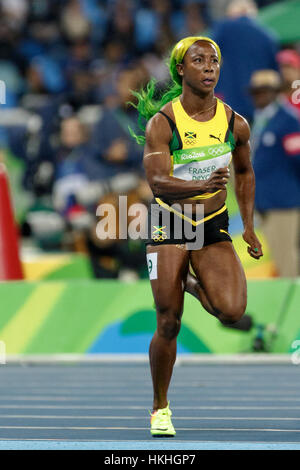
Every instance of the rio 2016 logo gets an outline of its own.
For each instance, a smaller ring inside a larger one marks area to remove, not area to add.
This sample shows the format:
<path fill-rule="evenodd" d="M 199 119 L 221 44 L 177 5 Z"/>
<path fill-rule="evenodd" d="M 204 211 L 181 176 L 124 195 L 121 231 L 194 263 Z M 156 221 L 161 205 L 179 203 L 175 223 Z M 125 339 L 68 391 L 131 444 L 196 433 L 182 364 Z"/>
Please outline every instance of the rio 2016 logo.
<path fill-rule="evenodd" d="M 300 364 L 300 340 L 296 340 L 292 343 L 291 348 L 296 351 L 294 351 L 291 356 L 291 360 L 293 364 L 298 365 Z"/>

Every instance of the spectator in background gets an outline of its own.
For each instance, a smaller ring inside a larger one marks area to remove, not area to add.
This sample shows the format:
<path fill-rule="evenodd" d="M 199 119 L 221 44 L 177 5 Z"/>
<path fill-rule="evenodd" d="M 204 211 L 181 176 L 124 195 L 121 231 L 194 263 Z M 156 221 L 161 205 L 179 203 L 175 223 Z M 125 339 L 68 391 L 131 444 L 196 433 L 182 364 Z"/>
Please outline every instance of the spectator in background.
<path fill-rule="evenodd" d="M 9 22 L 19 29 L 23 27 L 27 17 L 29 8 L 27 0 L 1 0 L 0 4 L 2 12 L 6 17 Z"/>
<path fill-rule="evenodd" d="M 65 35 L 68 40 L 73 41 L 80 39 L 89 35 L 91 26 L 89 20 L 85 15 L 80 0 L 69 0 L 66 5 L 62 10 L 60 20 L 62 29 Z"/>
<path fill-rule="evenodd" d="M 150 75 L 160 82 L 169 82 L 169 72 L 165 60 L 178 35 L 178 30 L 185 29 L 185 16 L 182 9 L 174 10 L 174 3 L 169 0 L 150 0 L 147 5 L 143 6 L 136 11 L 135 18 L 135 46 L 138 53 L 142 54 L 141 61 L 144 67 Z M 164 83 L 159 84 L 164 88 Z"/>
<path fill-rule="evenodd" d="M 7 147 L 8 141 L 6 130 L 0 126 L 0 163 L 5 163 L 5 151 Z"/>
<path fill-rule="evenodd" d="M 300 55 L 294 50 L 290 49 L 286 49 L 279 52 L 276 57 L 279 65 L 280 71 L 282 78 L 282 96 L 287 104 L 291 106 L 297 114 L 300 121 L 300 102 L 297 103 L 294 96 L 295 94 L 295 87 L 292 86 L 296 80 L 300 80 Z M 299 84 L 297 86 L 299 89 Z"/>
<path fill-rule="evenodd" d="M 60 143 L 59 147 L 53 149 L 54 153 L 53 161 L 54 163 L 54 193 L 55 207 L 61 212 L 67 214 L 68 212 L 76 202 L 76 197 L 78 193 L 87 190 L 90 182 L 94 180 L 100 180 L 102 177 L 101 167 L 96 159 L 95 155 L 89 144 L 89 139 L 87 129 L 79 119 L 75 115 L 62 120 L 60 130 Z"/>
<path fill-rule="evenodd" d="M 99 238 L 95 226 L 90 232 L 86 242 L 89 254 L 95 277 L 102 278 L 137 279 L 139 277 L 147 277 L 148 274 L 145 269 L 145 245 L 142 239 L 133 240 L 129 238 L 125 239 L 121 239 L 119 235 L 121 231 L 126 233 L 129 223 L 135 218 L 128 216 L 128 220 L 124 220 L 124 212 L 120 213 L 119 200 L 120 188 L 112 187 L 110 192 L 104 194 L 99 201 L 99 204 L 108 204 L 114 207 L 115 216 L 111 217 L 107 213 L 105 217 L 109 217 L 109 222 L 105 229 L 106 233 L 110 232 L 110 237 L 106 239 Z M 152 193 L 145 179 L 139 177 L 135 182 L 131 189 L 125 188 L 122 194 L 127 196 L 127 204 L 128 210 L 134 204 L 139 203 L 147 206 L 150 202 L 152 198 Z M 146 224 L 146 211 L 144 221 Z"/>
<path fill-rule="evenodd" d="M 59 27 L 59 18 L 60 12 L 63 6 L 61 0 L 42 0 L 38 2 L 34 1 L 26 2 L 29 7 L 29 15 L 24 29 L 22 32 L 22 40 L 19 47 L 20 51 L 29 61 L 37 55 L 47 55 L 52 56 L 52 60 L 58 54 L 62 47 L 62 53 L 66 53 L 66 52 L 62 45 L 61 31 Z"/>
<path fill-rule="evenodd" d="M 207 7 L 207 2 L 202 0 L 185 0 L 182 5 L 182 10 L 178 10 L 173 13 L 171 19 L 172 28 L 174 32 L 176 41 L 181 40 L 179 39 L 183 37 L 194 36 L 199 36 L 206 29 L 208 20 Z"/>
<path fill-rule="evenodd" d="M 39 93 L 58 94 L 64 91 L 66 87 L 66 83 L 64 75 L 62 71 L 56 62 L 52 58 L 47 56 L 42 55 L 34 57 L 30 63 L 29 67 L 27 71 L 27 76 L 28 84 L 32 93 Z"/>
<path fill-rule="evenodd" d="M 174 20 L 175 19 L 171 1 L 169 0 L 150 0 L 147 5 L 138 9 L 135 15 L 135 27 L 134 31 L 135 37 L 135 46 L 138 52 L 148 52 L 156 48 L 156 44 L 163 44 L 165 49 L 170 48 L 175 39 L 177 24 L 173 24 Z M 179 19 L 180 21 L 183 15 L 181 11 L 181 15 Z"/>
<path fill-rule="evenodd" d="M 106 99 L 104 98 L 115 91 L 119 73 L 127 64 L 128 60 L 128 55 L 124 44 L 120 41 L 116 40 L 112 40 L 107 42 L 103 47 L 102 52 L 98 58 L 92 63 L 92 70 L 93 78 L 96 90 L 95 91 L 97 98 L 96 97 L 97 102 L 102 104 Z"/>
<path fill-rule="evenodd" d="M 4 16 L 0 21 L 0 60 L 1 80 L 5 82 L 6 86 L 6 100 L 5 104 L 1 104 L 2 108 L 4 106 L 9 108 L 17 106 L 18 100 L 24 90 L 25 86 L 22 75 L 26 66 L 26 63 L 22 56 L 19 52 L 18 47 L 20 39 L 20 33 L 14 23 L 10 23 L 9 19 Z M 2 14 L 1 9 L 0 12 Z"/>
<path fill-rule="evenodd" d="M 139 202 L 148 203 L 151 197 L 143 174 L 141 149 L 132 139 L 128 127 L 137 130 L 137 111 L 127 103 L 134 100 L 130 90 L 135 90 L 141 87 L 148 78 L 147 74 L 141 64 L 137 62 L 119 72 L 116 82 L 116 90 L 111 85 L 107 90 L 102 115 L 93 130 L 91 141 L 101 169 L 101 181 L 105 183 L 107 192 L 99 199 L 99 203 L 108 203 L 114 206 L 118 221 L 119 195 L 126 195 L 128 207 L 132 204 Z M 95 276 L 100 277 L 123 277 L 124 271 L 130 272 L 134 275 L 144 269 L 145 246 L 142 240 L 98 240 L 95 231 L 91 231 L 87 244 Z"/>
<path fill-rule="evenodd" d="M 135 90 L 141 87 L 148 77 L 143 67 L 138 63 L 120 72 L 117 82 L 117 88 L 114 92 L 109 90 L 104 104 L 102 116 L 95 126 L 92 135 L 92 144 L 94 149 L 97 154 L 103 170 L 103 178 L 110 178 L 119 174 L 133 171 L 140 173 L 142 170 L 142 153 L 139 147 L 130 136 L 129 127 L 133 129 L 137 129 L 137 120 L 138 116 L 136 111 L 133 107 L 128 106 L 128 102 L 134 99 L 130 90 Z"/>
<path fill-rule="evenodd" d="M 278 47 L 276 39 L 255 20 L 257 10 L 255 2 L 251 0 L 233 0 L 229 5 L 227 9 L 227 18 L 217 23 L 211 32 L 211 36 L 219 45 L 222 52 L 223 61 L 222 64 L 222 73 L 216 89 L 218 95 L 238 112 L 245 116 L 251 122 L 253 115 L 253 106 L 247 90 L 249 78 L 255 70 L 266 69 L 278 69 L 276 58 Z"/>
<path fill-rule="evenodd" d="M 299 258 L 300 212 L 300 124 L 293 112 L 278 99 L 281 83 L 279 74 L 272 70 L 260 70 L 251 76 L 250 90 L 256 110 L 255 110 L 252 134 L 253 165 L 256 179 L 256 209 L 260 215 L 261 227 L 270 248 L 271 254 L 280 276 L 294 277 L 300 274 Z"/>
<path fill-rule="evenodd" d="M 93 54 L 91 42 L 88 37 L 84 38 L 78 39 L 71 43 L 69 49 L 69 54 L 65 66 L 65 74 L 69 84 L 69 89 L 67 94 L 66 92 L 66 100 L 73 108 L 76 111 L 82 106 L 90 105 L 95 103 L 95 87 L 92 70 Z"/>
<path fill-rule="evenodd" d="M 113 13 L 110 18 L 107 28 L 107 36 L 110 40 L 114 40 L 122 42 L 125 46 L 128 51 L 134 51 L 134 22 L 133 11 L 131 7 L 131 2 L 127 0 L 116 0 L 114 7 Z"/>

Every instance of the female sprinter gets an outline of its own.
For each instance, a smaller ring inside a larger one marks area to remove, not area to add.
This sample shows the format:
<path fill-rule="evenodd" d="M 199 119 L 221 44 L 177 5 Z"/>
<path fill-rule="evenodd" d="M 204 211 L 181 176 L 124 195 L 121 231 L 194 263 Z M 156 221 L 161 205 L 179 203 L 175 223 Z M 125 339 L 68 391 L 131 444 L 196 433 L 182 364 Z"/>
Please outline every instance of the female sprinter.
<path fill-rule="evenodd" d="M 145 137 L 135 136 L 138 142 L 145 144 L 144 165 L 147 179 L 155 199 L 151 209 L 151 234 L 147 242 L 147 255 L 151 284 L 157 312 L 157 327 L 151 343 L 149 353 L 154 395 L 153 410 L 151 417 L 151 435 L 156 436 L 175 436 L 175 430 L 172 423 L 167 393 L 176 356 L 176 339 L 180 329 L 185 290 L 195 296 L 207 311 L 225 325 L 233 324 L 239 321 L 245 312 L 247 298 L 245 274 L 228 233 L 228 216 L 225 202 L 229 171 L 228 167 L 232 157 L 235 179 L 235 190 L 244 226 L 243 238 L 248 245 L 248 253 L 257 260 L 262 256 L 262 247 L 254 231 L 253 218 L 255 183 L 250 157 L 249 137 L 250 133 L 247 121 L 214 95 L 214 89 L 219 79 L 221 55 L 218 45 L 208 37 L 189 37 L 179 41 L 172 51 L 170 59 L 170 69 L 173 85 L 158 102 L 153 99 L 154 81 L 150 82 L 146 90 L 135 94 L 138 99 L 137 109 L 147 121 Z M 192 225 L 204 224 L 204 241 L 202 249 L 189 249 L 185 235 L 179 240 L 174 235 L 174 228 L 179 218 Z M 164 210 L 170 214 L 170 227 L 161 224 L 161 214 Z M 204 205 L 204 217 L 197 221 L 196 211 L 198 203 Z M 189 204 L 190 216 L 184 210 L 184 204 Z M 173 208 L 174 202 L 184 214 Z M 188 271 L 191 264 L 195 276 Z"/>

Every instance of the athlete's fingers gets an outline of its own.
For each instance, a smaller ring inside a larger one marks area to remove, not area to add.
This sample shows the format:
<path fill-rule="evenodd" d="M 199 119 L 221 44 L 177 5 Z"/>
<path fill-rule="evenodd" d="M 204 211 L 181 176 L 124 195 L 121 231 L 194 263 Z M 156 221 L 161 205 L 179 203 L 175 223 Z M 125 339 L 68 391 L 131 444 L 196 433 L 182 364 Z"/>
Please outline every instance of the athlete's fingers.
<path fill-rule="evenodd" d="M 216 173 L 228 172 L 230 171 L 229 167 L 223 167 L 219 168 L 213 171 Z"/>
<path fill-rule="evenodd" d="M 253 236 L 247 237 L 247 233 L 246 235 L 244 234 L 243 238 L 249 245 L 247 248 L 247 250 L 250 256 L 256 259 L 258 259 L 262 256 L 263 256 L 262 246 L 261 244 L 255 235 Z"/>
<path fill-rule="evenodd" d="M 262 250 L 259 248 L 255 248 L 247 247 L 247 250 L 250 256 L 256 259 L 258 259 L 262 256 L 263 256 Z"/>
<path fill-rule="evenodd" d="M 223 172 L 225 173 L 212 173 L 210 178 L 213 179 L 219 179 L 226 178 L 228 179 L 230 175 L 229 174 L 228 172 Z"/>
<path fill-rule="evenodd" d="M 212 186 L 219 185 L 226 186 L 228 180 L 221 178 L 223 179 L 216 180 L 211 183 Z"/>
<path fill-rule="evenodd" d="M 212 184 L 214 182 L 221 182 L 228 181 L 229 179 L 228 177 L 224 175 L 220 176 L 217 176 L 217 175 L 211 178 L 211 180 Z"/>
<path fill-rule="evenodd" d="M 230 176 L 229 174 L 225 173 L 223 174 L 213 174 L 210 178 L 211 181 L 228 181 Z"/>
<path fill-rule="evenodd" d="M 221 184 L 226 185 L 228 183 L 229 179 L 226 177 L 222 177 L 220 178 L 214 178 L 211 180 L 211 184 L 213 185 L 217 184 Z"/>
<path fill-rule="evenodd" d="M 211 177 L 218 177 L 229 176 L 230 174 L 230 172 L 228 171 L 216 171 L 211 173 Z"/>
<path fill-rule="evenodd" d="M 222 183 L 224 182 L 227 183 L 229 179 L 227 176 L 224 176 L 216 178 L 215 177 L 214 181 Z"/>
<path fill-rule="evenodd" d="M 217 170 L 211 174 L 207 181 L 207 191 L 209 192 L 213 192 L 219 190 L 225 190 L 227 184 L 229 180 L 229 172 L 227 166 L 226 168 L 222 168 Z"/>

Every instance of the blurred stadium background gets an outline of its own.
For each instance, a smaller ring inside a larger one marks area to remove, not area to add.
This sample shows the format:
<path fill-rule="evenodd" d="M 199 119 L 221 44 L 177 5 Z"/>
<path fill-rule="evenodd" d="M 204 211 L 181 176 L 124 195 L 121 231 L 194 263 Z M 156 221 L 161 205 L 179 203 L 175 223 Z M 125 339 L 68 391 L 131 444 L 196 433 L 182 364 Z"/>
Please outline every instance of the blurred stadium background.
<path fill-rule="evenodd" d="M 137 146 L 129 136 L 128 125 L 137 129 L 137 114 L 126 102 L 134 99 L 129 91 L 143 87 L 151 77 L 156 77 L 162 90 L 168 85 L 166 58 L 173 44 L 184 36 L 211 34 L 219 43 L 224 56 L 224 72 L 217 94 L 252 122 L 254 109 L 246 86 L 251 77 L 244 65 L 251 64 L 251 69 L 280 69 L 276 57 L 279 50 L 300 51 L 300 1 L 275 2 L 268 0 L 256 1 L 257 11 L 244 12 L 245 2 L 239 2 L 242 11 L 234 17 L 228 15 L 229 1 L 195 0 L 0 0 L 0 73 L 2 101 L 0 107 L 0 204 L 1 292 L 0 338 L 10 355 L 146 353 L 155 327 L 155 315 L 145 259 L 145 248 L 141 240 L 100 241 L 96 236 L 96 208 L 101 203 L 112 203 L 118 210 L 118 196 L 127 195 L 129 204 L 139 202 L 147 205 L 152 198 L 142 168 L 142 148 Z M 182 330 L 179 339 L 179 353 L 208 353 L 227 354 L 257 352 L 290 353 L 294 351 L 294 342 L 300 338 L 300 283 L 297 277 L 282 278 L 258 223 L 256 228 L 264 244 L 264 258 L 258 263 L 248 256 L 242 237 L 242 225 L 232 185 L 229 185 L 227 204 L 230 216 L 230 231 L 249 280 L 249 297 L 247 313 L 253 317 L 253 326 L 247 333 L 226 329 L 202 310 L 194 299 L 187 296 Z M 251 24 L 246 37 L 237 44 L 230 32 L 222 39 L 227 23 L 242 21 L 246 16 Z M 235 59 L 230 70 L 243 84 L 242 90 L 229 86 L 230 77 L 226 61 L 231 54 Z M 252 57 L 245 52 L 250 43 L 260 51 L 261 62 L 257 67 Z M 13 224 L 7 197 L 7 181 L 13 209 Z M 260 33 L 268 37 L 269 49 L 260 42 Z M 14 240 L 14 226 L 18 233 L 18 251 Z"/>

